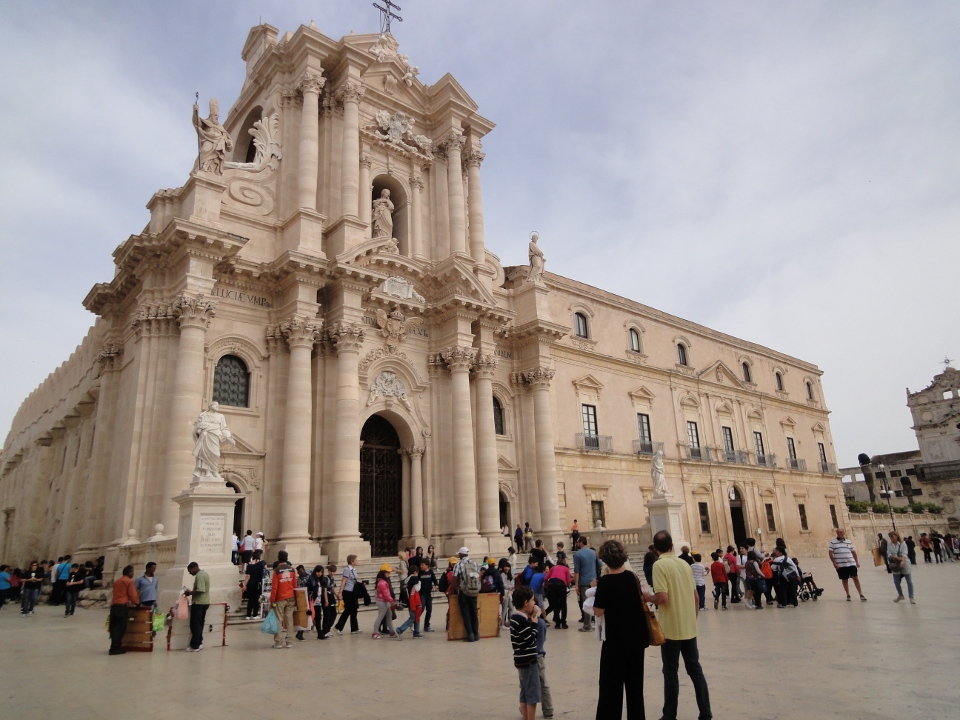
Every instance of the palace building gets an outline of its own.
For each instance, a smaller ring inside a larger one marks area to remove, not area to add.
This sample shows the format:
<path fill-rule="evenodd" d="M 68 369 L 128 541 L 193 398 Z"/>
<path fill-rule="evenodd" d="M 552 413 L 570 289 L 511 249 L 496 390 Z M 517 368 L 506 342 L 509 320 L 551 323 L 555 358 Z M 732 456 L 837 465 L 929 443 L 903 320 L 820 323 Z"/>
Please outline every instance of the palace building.
<path fill-rule="evenodd" d="M 684 537 L 704 552 L 749 536 L 782 537 L 796 554 L 818 554 L 846 513 L 817 366 L 537 268 L 506 267 L 486 248 L 481 178 L 483 137 L 495 127 L 450 74 L 426 87 L 390 34 L 326 38 L 312 24 L 282 35 L 265 23 L 252 29 L 243 48 L 246 81 L 221 126 L 216 112 L 194 119 L 204 147 L 183 187 L 158 191 L 149 201 L 150 223 L 114 250 L 115 275 L 91 289 L 83 303 L 98 319 L 74 354 L 24 400 L 5 443 L 0 468 L 1 558 L 8 561 L 69 553 L 85 558 L 145 543 L 170 544 L 178 533 L 176 496 L 189 485 L 194 466 L 193 422 L 210 401 L 218 402 L 235 441 L 222 446 L 220 474 L 236 494 L 235 529 L 260 531 L 298 562 L 389 555 L 407 544 L 500 553 L 508 546 L 500 528 L 528 522 L 543 538 L 560 539 L 576 518 L 582 531 L 598 526 L 650 537 L 651 460 L 660 449 L 668 491 L 681 506 Z"/>

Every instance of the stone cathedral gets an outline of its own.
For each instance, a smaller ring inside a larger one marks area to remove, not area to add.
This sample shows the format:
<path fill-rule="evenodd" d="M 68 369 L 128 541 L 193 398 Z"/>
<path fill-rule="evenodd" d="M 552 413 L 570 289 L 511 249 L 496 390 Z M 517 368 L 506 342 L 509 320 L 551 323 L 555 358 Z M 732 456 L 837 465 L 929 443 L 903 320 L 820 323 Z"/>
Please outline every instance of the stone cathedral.
<path fill-rule="evenodd" d="M 391 555 L 407 544 L 499 554 L 508 546 L 500 528 L 529 522 L 542 538 L 559 540 L 576 518 L 582 531 L 599 525 L 643 543 L 650 530 L 651 464 L 662 457 L 662 478 L 679 511 L 685 539 L 704 551 L 751 536 L 784 537 L 795 554 L 823 553 L 823 543 L 846 514 L 817 366 L 548 272 L 535 237 L 529 241 L 530 265 L 506 267 L 486 248 L 481 180 L 483 137 L 495 127 L 449 73 L 428 87 L 390 33 L 327 38 L 312 24 L 282 35 L 266 23 L 252 29 L 242 51 L 247 73 L 239 95 L 221 125 L 217 104 L 193 114 L 200 141 L 198 160 L 182 187 L 160 190 L 149 200 L 150 223 L 116 247 L 114 278 L 94 286 L 82 302 L 98 319 L 76 352 L 23 402 L 0 456 L 1 559 L 10 562 L 69 553 L 82 558 L 148 545 L 166 563 L 178 530 L 175 497 L 189 484 L 194 466 L 193 420 L 214 400 L 233 434 L 220 455 L 220 475 L 236 495 L 235 530 L 264 531 L 272 552 L 286 547 L 297 562 Z"/>

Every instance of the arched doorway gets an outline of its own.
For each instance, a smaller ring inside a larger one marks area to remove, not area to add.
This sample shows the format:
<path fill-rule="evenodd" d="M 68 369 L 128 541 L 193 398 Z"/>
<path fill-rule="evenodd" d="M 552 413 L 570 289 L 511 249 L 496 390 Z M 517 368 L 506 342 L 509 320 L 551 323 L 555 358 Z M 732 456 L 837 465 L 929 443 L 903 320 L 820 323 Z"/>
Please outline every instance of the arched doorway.
<path fill-rule="evenodd" d="M 226 482 L 227 487 L 233 489 L 235 493 L 240 494 L 235 503 L 233 526 L 233 531 L 239 539 L 244 537 L 243 523 L 244 503 L 245 499 L 238 486 L 231 482 Z"/>
<path fill-rule="evenodd" d="M 359 531 L 363 539 L 370 543 L 373 556 L 391 556 L 397 553 L 402 531 L 401 503 L 402 499 L 402 475 L 399 436 L 388 420 L 374 414 L 366 422 L 361 430 Z"/>
<path fill-rule="evenodd" d="M 745 546 L 747 537 L 746 526 L 744 516 L 742 497 L 736 487 L 731 486 L 728 494 L 730 507 L 730 512 L 734 535 L 734 539 L 736 547 Z"/>

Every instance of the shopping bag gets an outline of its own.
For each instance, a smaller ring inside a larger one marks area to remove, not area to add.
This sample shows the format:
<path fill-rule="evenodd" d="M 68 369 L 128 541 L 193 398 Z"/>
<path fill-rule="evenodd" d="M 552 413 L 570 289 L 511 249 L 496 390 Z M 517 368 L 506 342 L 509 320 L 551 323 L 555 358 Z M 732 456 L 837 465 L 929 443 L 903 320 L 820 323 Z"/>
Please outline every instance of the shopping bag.
<path fill-rule="evenodd" d="M 880 566 L 884 564 L 882 555 L 880 549 L 875 546 L 872 550 L 873 558 L 875 566 Z"/>
<path fill-rule="evenodd" d="M 276 609 L 271 609 L 261 625 L 261 633 L 265 634 L 276 635 L 280 630 L 280 624 Z"/>
<path fill-rule="evenodd" d="M 176 606 L 176 617 L 181 620 L 185 620 L 189 618 L 189 606 L 187 598 L 185 595 L 181 595 Z"/>
<path fill-rule="evenodd" d="M 338 601 L 337 606 L 337 613 L 342 613 L 344 609 L 344 603 L 342 599 Z"/>
<path fill-rule="evenodd" d="M 164 629 L 165 625 L 165 617 L 162 613 L 154 612 L 152 618 L 152 631 L 155 633 L 162 633 Z"/>

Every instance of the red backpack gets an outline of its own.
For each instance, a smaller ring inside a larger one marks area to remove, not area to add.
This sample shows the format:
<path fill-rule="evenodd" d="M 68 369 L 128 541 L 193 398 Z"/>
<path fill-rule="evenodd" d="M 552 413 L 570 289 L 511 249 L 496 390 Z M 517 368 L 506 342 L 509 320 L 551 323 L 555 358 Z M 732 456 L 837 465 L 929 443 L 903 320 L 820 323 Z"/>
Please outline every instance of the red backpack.
<path fill-rule="evenodd" d="M 765 559 L 761 565 L 761 573 L 765 579 L 772 579 L 773 573 L 770 563 L 769 559 Z"/>

